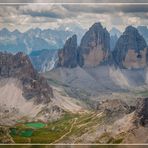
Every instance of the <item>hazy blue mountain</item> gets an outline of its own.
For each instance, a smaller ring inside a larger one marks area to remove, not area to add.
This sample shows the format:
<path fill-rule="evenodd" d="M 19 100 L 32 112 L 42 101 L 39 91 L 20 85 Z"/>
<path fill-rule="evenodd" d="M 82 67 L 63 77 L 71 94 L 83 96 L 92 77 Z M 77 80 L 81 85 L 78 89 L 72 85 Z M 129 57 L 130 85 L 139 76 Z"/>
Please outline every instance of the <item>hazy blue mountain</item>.
<path fill-rule="evenodd" d="M 4 27 L 1 31 L 0 29 L 0 51 L 7 51 L 12 53 L 16 53 L 20 51 L 28 54 L 32 51 L 40 50 L 45 49 L 57 49 L 62 47 L 67 38 L 74 34 L 70 31 L 58 30 L 60 29 L 56 30 L 49 29 L 41 30 L 40 28 L 30 29 L 27 31 L 23 33 L 17 30 L 15 30 L 12 32 L 5 28 Z"/>
<path fill-rule="evenodd" d="M 111 51 L 113 51 L 115 47 L 116 43 L 118 39 L 118 37 L 115 33 L 115 35 L 111 35 L 110 38 L 110 47 Z"/>
<path fill-rule="evenodd" d="M 121 32 L 121 31 L 114 27 L 110 30 L 110 35 L 113 36 L 117 35 L 118 39 L 120 37 L 122 33 Z"/>
<path fill-rule="evenodd" d="M 148 45 L 148 27 L 146 26 L 138 26 L 137 28 L 139 32 L 145 39 Z"/>
<path fill-rule="evenodd" d="M 53 49 L 52 50 L 44 49 L 43 50 L 33 51 L 29 54 L 29 56 L 35 69 L 40 72 L 43 72 L 51 70 L 53 68 L 57 58 L 57 50 Z"/>
<path fill-rule="evenodd" d="M 114 26 L 110 31 L 110 49 L 113 51 L 115 47 L 116 43 L 118 39 L 121 35 L 123 33 L 119 32 L 121 31 L 116 28 Z"/>
<path fill-rule="evenodd" d="M 81 26 L 77 24 L 73 24 L 69 23 L 69 24 L 64 25 L 66 24 L 64 24 L 59 27 L 58 30 L 69 31 L 74 32 L 72 33 L 77 35 L 77 41 L 79 45 L 81 40 L 81 39 L 84 34 L 87 30 L 81 27 Z"/>

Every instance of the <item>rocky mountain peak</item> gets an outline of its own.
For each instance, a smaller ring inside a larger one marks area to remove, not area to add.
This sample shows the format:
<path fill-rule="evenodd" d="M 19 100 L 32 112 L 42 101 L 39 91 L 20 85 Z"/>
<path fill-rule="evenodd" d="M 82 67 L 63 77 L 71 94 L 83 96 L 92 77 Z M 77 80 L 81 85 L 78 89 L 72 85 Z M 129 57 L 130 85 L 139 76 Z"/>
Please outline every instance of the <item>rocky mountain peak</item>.
<path fill-rule="evenodd" d="M 15 35 L 20 35 L 22 33 L 17 29 L 16 29 L 11 33 Z"/>
<path fill-rule="evenodd" d="M 44 103 L 49 102 L 51 97 L 53 97 L 53 93 L 51 88 L 48 84 L 46 80 L 35 71 L 28 56 L 21 52 L 20 52 L 15 55 L 8 53 L 4 53 L 0 52 L 0 79 L 14 78 L 21 81 L 23 88 L 23 95 L 27 100 L 34 99 L 35 101 L 35 103 Z"/>
<path fill-rule="evenodd" d="M 121 35 L 116 44 L 113 54 L 113 56 L 115 60 L 115 62 L 119 67 L 124 68 L 141 68 L 146 66 L 147 60 L 147 47 L 145 39 L 141 36 L 136 28 L 132 26 L 128 26 L 125 30 L 123 34 Z"/>
<path fill-rule="evenodd" d="M 10 35 L 10 31 L 6 28 L 2 28 L 4 29 L 0 30 L 0 35 L 3 36 Z"/>
<path fill-rule="evenodd" d="M 87 32 L 86 32 L 81 41 L 80 46 L 78 50 L 79 64 L 80 66 L 89 67 L 93 67 L 98 65 L 104 62 L 107 58 L 109 49 L 110 49 L 110 36 L 108 32 L 101 24 L 102 23 L 97 23 L 93 24 Z"/>
<path fill-rule="evenodd" d="M 69 38 L 66 42 L 64 46 L 60 51 L 59 49 L 58 55 L 59 59 L 57 65 L 59 67 L 67 67 L 72 68 L 77 66 L 77 37 L 78 36 L 74 35 L 73 36 Z"/>
<path fill-rule="evenodd" d="M 69 38 L 66 42 L 64 46 L 64 48 L 68 48 L 77 46 L 77 37 L 78 36 L 74 35 L 73 36 Z"/>
<path fill-rule="evenodd" d="M 133 32 L 138 32 L 138 30 L 134 27 L 131 25 L 129 26 L 127 26 L 124 33 Z"/>
<path fill-rule="evenodd" d="M 97 32 L 98 30 L 103 28 L 102 24 L 99 22 L 97 22 L 93 24 L 89 29 L 90 30 Z"/>

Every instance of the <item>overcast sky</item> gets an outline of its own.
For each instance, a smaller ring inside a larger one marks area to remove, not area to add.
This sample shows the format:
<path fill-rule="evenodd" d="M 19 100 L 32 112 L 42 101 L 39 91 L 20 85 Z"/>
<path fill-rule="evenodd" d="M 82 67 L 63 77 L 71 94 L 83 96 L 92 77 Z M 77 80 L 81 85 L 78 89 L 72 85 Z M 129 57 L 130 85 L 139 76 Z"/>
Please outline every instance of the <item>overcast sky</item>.
<path fill-rule="evenodd" d="M 137 0 L 125 0 L 122 4 L 123 0 L 118 0 L 117 4 L 115 0 L 101 0 L 99 1 L 95 0 L 91 0 L 92 4 L 90 0 L 86 0 L 83 4 L 84 0 L 70 0 L 49 0 L 57 4 L 50 3 L 46 4 L 50 1 L 44 0 L 46 3 L 42 4 L 40 0 L 34 0 L 30 1 L 30 0 L 23 1 L 23 4 L 17 4 L 21 1 L 15 0 L 14 1 L 16 4 L 8 4 L 13 2 L 9 0 L 0 0 L 0 28 L 6 27 L 10 30 L 18 29 L 22 32 L 30 28 L 40 27 L 44 29 L 47 28 L 55 28 L 61 25 L 69 26 L 70 25 L 74 26 L 78 24 L 79 25 L 86 29 L 90 27 L 93 23 L 97 22 L 101 22 L 105 28 L 106 27 L 109 31 L 112 27 L 116 27 L 122 31 L 123 31 L 126 26 L 131 25 L 137 26 L 140 25 L 148 25 L 148 4 L 144 3 L 148 0 L 141 0 L 140 2 Z M 31 2 L 28 4 L 24 4 L 26 2 Z M 78 2 L 74 4 L 69 4 L 71 3 Z M 91 3 L 86 5 L 86 2 Z M 60 2 L 66 2 L 63 4 Z M 128 5 L 127 2 L 131 2 Z"/>

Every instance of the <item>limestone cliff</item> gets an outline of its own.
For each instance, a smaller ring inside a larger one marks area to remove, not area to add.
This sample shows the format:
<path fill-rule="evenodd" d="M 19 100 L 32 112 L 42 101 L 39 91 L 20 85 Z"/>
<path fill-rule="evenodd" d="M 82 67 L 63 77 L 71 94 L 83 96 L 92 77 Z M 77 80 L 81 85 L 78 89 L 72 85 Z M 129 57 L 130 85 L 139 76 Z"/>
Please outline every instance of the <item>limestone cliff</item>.
<path fill-rule="evenodd" d="M 57 64 L 58 67 L 63 67 L 72 68 L 77 66 L 77 37 L 78 36 L 74 35 L 73 36 L 69 38 L 66 42 L 64 46 L 60 51 L 59 49 L 58 56 L 59 58 Z"/>
<path fill-rule="evenodd" d="M 147 62 L 147 52 L 148 54 L 146 42 L 144 38 L 140 35 L 137 29 L 131 26 L 128 26 L 125 30 L 123 34 L 121 35 L 116 44 L 115 48 L 113 52 L 113 58 L 115 62 L 115 64 L 121 68 L 142 68 L 146 66 Z"/>
<path fill-rule="evenodd" d="M 94 67 L 106 61 L 107 60 L 110 47 L 110 36 L 108 32 L 101 24 L 102 23 L 97 23 L 93 24 L 87 32 L 86 32 L 81 41 L 80 46 L 78 49 L 78 61 L 80 66 L 85 67 Z"/>

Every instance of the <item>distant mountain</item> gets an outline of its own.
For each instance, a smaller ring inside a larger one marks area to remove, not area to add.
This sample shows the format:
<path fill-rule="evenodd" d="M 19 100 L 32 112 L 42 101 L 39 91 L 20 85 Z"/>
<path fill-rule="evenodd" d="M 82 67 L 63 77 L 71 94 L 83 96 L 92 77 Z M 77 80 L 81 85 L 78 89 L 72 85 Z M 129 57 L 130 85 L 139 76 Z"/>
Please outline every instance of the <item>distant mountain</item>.
<path fill-rule="evenodd" d="M 45 49 L 56 49 L 61 48 L 64 44 L 65 40 L 72 35 L 73 35 L 73 32 L 69 31 L 61 30 L 55 30 L 49 29 L 41 30 L 40 28 L 30 29 L 27 31 L 23 33 L 22 33 L 17 30 L 13 30 L 15 31 L 11 32 L 7 29 L 5 28 L 1 30 L 0 31 L 0 51 L 5 51 L 13 53 L 22 52 L 29 54 L 31 51 L 35 51 Z"/>
<path fill-rule="evenodd" d="M 116 28 L 114 26 L 110 31 L 110 47 L 111 51 L 113 51 L 115 46 L 118 39 L 121 35 L 123 33 L 119 32 L 121 31 Z"/>
<path fill-rule="evenodd" d="M 69 31 L 74 32 L 72 33 L 77 35 L 77 41 L 79 46 L 82 37 L 87 30 L 83 28 L 79 25 L 77 24 L 72 24 L 71 23 L 64 25 L 64 24 L 59 27 L 58 30 Z"/>
<path fill-rule="evenodd" d="M 44 49 L 42 50 L 36 51 L 32 51 L 29 55 L 30 58 L 35 69 L 40 72 L 43 72 L 51 70 L 54 66 L 57 59 L 57 50 L 50 50 Z"/>
<path fill-rule="evenodd" d="M 115 47 L 116 43 L 118 39 L 118 37 L 115 33 L 115 35 L 111 35 L 110 38 L 110 47 L 111 51 L 113 51 Z"/>
<path fill-rule="evenodd" d="M 145 40 L 141 34 L 140 36 L 140 34 L 136 28 L 132 26 L 128 26 L 125 30 L 123 34 L 121 35 L 116 44 L 115 48 L 113 52 L 113 59 L 114 59 L 116 64 L 121 68 L 142 68 L 146 66 L 147 65 L 148 57 L 147 45 Z"/>
<path fill-rule="evenodd" d="M 148 27 L 146 26 L 138 26 L 137 28 L 139 32 L 145 39 L 148 45 Z"/>
<path fill-rule="evenodd" d="M 116 36 L 115 35 L 119 38 L 121 36 L 122 32 L 116 28 L 114 26 L 110 31 L 110 35 L 112 36 Z"/>

